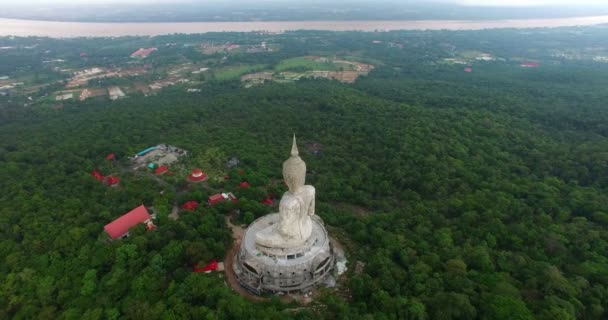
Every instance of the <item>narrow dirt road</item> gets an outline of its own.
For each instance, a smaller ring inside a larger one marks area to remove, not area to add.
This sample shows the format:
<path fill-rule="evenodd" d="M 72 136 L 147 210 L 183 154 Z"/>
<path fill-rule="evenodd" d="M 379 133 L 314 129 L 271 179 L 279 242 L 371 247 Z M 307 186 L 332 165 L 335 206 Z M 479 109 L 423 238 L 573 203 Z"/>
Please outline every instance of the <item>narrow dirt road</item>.
<path fill-rule="evenodd" d="M 267 298 L 263 298 L 252 293 L 241 287 L 232 268 L 233 261 L 235 256 L 239 249 L 244 233 L 244 231 L 242 227 L 232 224 L 228 215 L 225 218 L 226 223 L 232 231 L 232 236 L 234 240 L 231 248 L 228 252 L 225 258 L 224 262 L 226 278 L 228 283 L 230 287 L 240 295 L 245 298 L 252 301 L 267 301 Z"/>

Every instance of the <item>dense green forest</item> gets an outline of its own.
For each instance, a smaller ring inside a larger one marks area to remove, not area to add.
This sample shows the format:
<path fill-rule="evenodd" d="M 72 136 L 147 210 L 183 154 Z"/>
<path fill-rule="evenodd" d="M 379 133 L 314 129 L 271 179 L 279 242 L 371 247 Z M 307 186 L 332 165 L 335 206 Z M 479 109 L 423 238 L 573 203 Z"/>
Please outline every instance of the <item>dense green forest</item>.
<path fill-rule="evenodd" d="M 605 29 L 590 29 L 581 35 L 543 31 L 528 34 L 519 31 L 378 33 L 374 34 L 344 33 L 281 35 L 282 52 L 231 57 L 231 63 L 277 64 L 283 59 L 326 51 L 358 52 L 364 61 L 376 63 L 375 71 L 351 84 L 309 79 L 244 88 L 239 81 L 208 81 L 200 84 L 201 93 L 184 94 L 184 86 L 175 86 L 148 97 L 138 93 L 114 102 L 102 99 L 65 103 L 59 111 L 41 103 L 24 108 L 16 97 L 2 106 L 0 133 L 0 319 L 321 319 L 607 319 L 608 311 L 608 128 L 606 64 L 589 61 L 567 61 L 554 58 L 540 68 L 523 69 L 511 62 L 477 62 L 471 74 L 462 72 L 462 67 L 437 63 L 445 54 L 442 44 L 449 40 L 468 50 L 490 51 L 497 55 L 549 59 L 548 51 L 557 45 L 573 48 L 605 36 Z M 317 187 L 317 212 L 346 247 L 350 266 L 338 290 L 324 290 L 312 304 L 303 308 L 274 299 L 254 303 L 234 293 L 217 274 L 193 274 L 192 265 L 224 256 L 232 243 L 224 216 L 237 208 L 242 214 L 238 221 L 247 222 L 274 209 L 259 203 L 269 192 L 282 193 L 280 164 L 287 157 L 293 131 L 297 134 L 308 169 L 307 182 Z M 228 180 L 209 182 L 208 188 L 191 185 L 184 194 L 174 192 L 187 187 L 184 176 L 165 177 L 166 186 L 144 176 L 119 171 L 133 153 L 162 142 L 190 150 L 185 166 L 203 165 L 210 172 L 227 172 Z M 142 203 L 158 210 L 157 229 L 146 233 L 142 225 L 132 230 L 130 239 L 106 242 L 102 226 Z M 167 218 L 173 204 L 205 199 L 215 190 L 234 191 L 240 202 L 180 212 L 179 220 Z M 95 181 L 88 173 L 95 168 L 121 174 L 121 187 L 111 189 Z M 411 40 L 404 50 L 370 44 L 370 40 L 401 41 Z M 242 171 L 224 169 L 224 163 L 231 155 L 240 157 Z M 156 37 L 145 41 L 191 41 L 198 36 Z M 103 157 L 113 151 L 119 160 L 112 164 Z M 304 150 L 313 143 L 321 146 L 318 154 Z M 249 189 L 236 188 L 242 179 L 252 183 Z M 516 44 L 535 44 L 540 51 Z M 82 45 L 91 45 L 93 39 L 82 39 Z M 364 263 L 362 270 L 355 268 L 356 261 Z M 48 40 L 59 47 L 62 40 Z"/>

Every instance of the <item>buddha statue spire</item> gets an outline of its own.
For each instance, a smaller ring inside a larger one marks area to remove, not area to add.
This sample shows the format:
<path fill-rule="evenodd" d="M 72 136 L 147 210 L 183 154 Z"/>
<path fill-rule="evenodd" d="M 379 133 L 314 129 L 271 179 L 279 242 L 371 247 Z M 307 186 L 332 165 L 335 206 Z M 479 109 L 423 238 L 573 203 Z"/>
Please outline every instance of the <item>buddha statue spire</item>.
<path fill-rule="evenodd" d="M 299 156 L 299 152 L 297 146 L 295 132 L 293 135 L 293 141 L 292 145 L 291 154 L 292 157 L 296 157 Z"/>

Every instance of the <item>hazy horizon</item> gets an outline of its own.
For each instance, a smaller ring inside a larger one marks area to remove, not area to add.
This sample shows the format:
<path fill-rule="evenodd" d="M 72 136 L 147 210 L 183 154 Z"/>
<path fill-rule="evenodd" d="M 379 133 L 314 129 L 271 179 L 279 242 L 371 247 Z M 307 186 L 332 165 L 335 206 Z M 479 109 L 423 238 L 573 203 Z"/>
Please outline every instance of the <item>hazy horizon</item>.
<path fill-rule="evenodd" d="M 32 0 L 22 1 L 18 3 L 8 0 L 0 0 L 0 5 L 9 6 L 19 6 L 42 5 L 48 6 L 59 5 L 80 5 L 103 4 L 127 4 L 131 5 L 136 4 L 191 4 L 233 6 L 244 4 L 278 4 L 301 5 L 325 3 L 324 1 L 272 0 L 241 0 L 228 3 L 216 0 L 177 0 L 173 1 L 169 0 Z M 396 5 L 403 6 L 422 4 L 448 4 L 460 6 L 516 7 L 537 6 L 550 6 L 573 7 L 596 6 L 608 7 L 608 3 L 603 0 L 583 0 L 574 2 L 570 0 L 512 0 L 508 2 L 501 0 L 449 0 L 411 1 L 408 3 L 392 0 L 386 0 L 382 1 L 374 1 L 374 3 L 388 4 L 392 3 Z M 337 1 L 332 1 L 332 4 L 348 4 L 353 3 L 357 4 L 370 3 L 370 1 L 352 0 L 339 0 Z"/>
<path fill-rule="evenodd" d="M 199 21 L 295 21 L 346 20 L 492 20 L 519 19 L 558 18 L 608 15 L 608 5 L 605 1 L 595 0 L 583 0 L 574 2 L 565 0 L 512 0 L 508 2 L 501 0 L 417 0 L 405 2 L 394 0 L 367 1 L 359 0 L 337 0 L 330 3 L 320 0 L 299 1 L 295 0 L 239 0 L 227 3 L 219 0 L 83 0 L 27 0 L 19 2 L 4 0 L 0 0 L 0 18 L 53 21 L 110 22 L 176 22 Z"/>

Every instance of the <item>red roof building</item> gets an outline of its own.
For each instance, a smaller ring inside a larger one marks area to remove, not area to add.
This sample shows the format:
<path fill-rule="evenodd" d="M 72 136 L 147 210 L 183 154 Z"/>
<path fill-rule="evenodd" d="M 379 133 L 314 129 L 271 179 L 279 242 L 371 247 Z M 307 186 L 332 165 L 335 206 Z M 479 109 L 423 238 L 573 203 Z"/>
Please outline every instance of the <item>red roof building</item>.
<path fill-rule="evenodd" d="M 115 187 L 120 183 L 120 179 L 119 177 L 109 176 L 106 179 L 106 184 L 110 186 L 111 187 Z"/>
<path fill-rule="evenodd" d="M 93 170 L 91 173 L 92 176 L 96 179 L 100 181 L 102 181 L 106 178 L 101 174 L 101 172 L 97 170 Z"/>
<path fill-rule="evenodd" d="M 129 229 L 135 226 L 140 223 L 145 223 L 152 218 L 151 217 L 144 205 L 141 205 L 108 224 L 103 228 L 109 235 L 113 240 L 127 236 L 129 233 Z"/>
<path fill-rule="evenodd" d="M 222 196 L 221 192 L 220 194 L 216 194 L 209 197 L 208 200 L 209 205 L 214 205 L 218 203 L 222 202 L 226 199 Z"/>
<path fill-rule="evenodd" d="M 216 204 L 224 201 L 229 200 L 235 203 L 239 201 L 238 200 L 234 194 L 230 192 L 228 193 L 221 193 L 213 195 L 208 198 L 208 201 L 209 205 L 213 205 L 212 206 Z"/>
<path fill-rule="evenodd" d="M 155 174 L 159 175 L 164 173 L 167 172 L 168 168 L 166 165 L 162 165 L 164 166 L 161 166 L 155 169 Z"/>
<path fill-rule="evenodd" d="M 468 67 L 463 70 L 467 73 L 472 73 L 473 69 L 470 67 Z"/>
<path fill-rule="evenodd" d="M 210 263 L 206 265 L 202 268 L 200 268 L 197 266 L 194 267 L 194 272 L 197 273 L 208 273 L 210 272 L 218 269 L 218 264 L 217 259 L 213 259 Z"/>
<path fill-rule="evenodd" d="M 244 182 L 241 182 L 239 186 L 241 187 L 239 188 L 246 188 L 250 186 L 250 184 L 246 181 L 242 181 Z"/>
<path fill-rule="evenodd" d="M 262 204 L 273 205 L 273 200 L 269 198 L 266 198 L 261 201 Z"/>
<path fill-rule="evenodd" d="M 197 169 L 199 168 L 196 169 L 195 168 L 189 176 L 189 180 L 195 182 L 203 181 L 207 179 L 208 178 L 207 174 L 201 171 L 201 169 Z"/>
<path fill-rule="evenodd" d="M 105 158 L 107 160 L 114 160 L 115 158 L 115 154 L 113 153 L 108 154 Z"/>
<path fill-rule="evenodd" d="M 196 201 L 189 201 L 185 203 L 180 207 L 184 210 L 193 211 L 199 206 L 199 203 Z"/>

